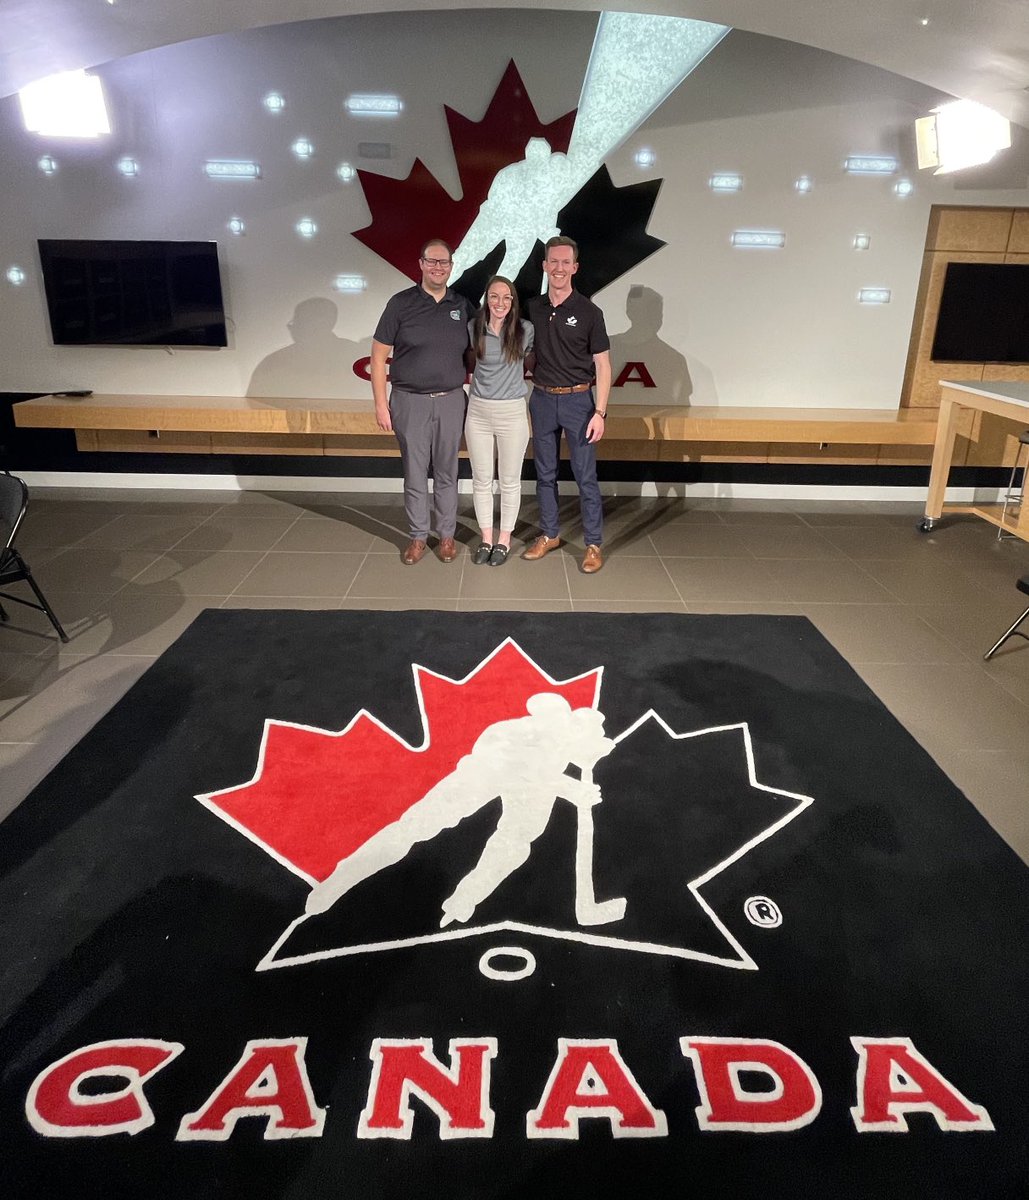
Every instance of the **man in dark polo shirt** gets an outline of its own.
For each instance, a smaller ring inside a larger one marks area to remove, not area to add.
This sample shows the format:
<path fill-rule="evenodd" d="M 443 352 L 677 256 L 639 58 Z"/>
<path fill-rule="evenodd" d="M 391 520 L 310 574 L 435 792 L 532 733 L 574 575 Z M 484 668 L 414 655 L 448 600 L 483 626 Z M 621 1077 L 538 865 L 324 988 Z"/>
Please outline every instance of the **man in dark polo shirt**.
<path fill-rule="evenodd" d="M 548 278 L 548 292 L 528 302 L 526 313 L 534 327 L 536 360 L 530 406 L 541 532 L 522 557 L 535 562 L 560 545 L 557 475 L 562 431 L 568 443 L 573 474 L 578 485 L 586 551 L 582 566 L 583 573 L 594 573 L 603 567 L 602 544 L 603 510 L 597 478 L 595 445 L 603 436 L 611 382 L 609 342 L 601 309 L 572 288 L 572 280 L 578 268 L 578 247 L 571 238 L 559 236 L 547 241 L 543 268 Z"/>
<path fill-rule="evenodd" d="M 458 492 L 458 457 L 466 406 L 464 353 L 469 344 L 468 322 L 474 312 L 468 301 L 447 286 L 453 264 L 450 246 L 435 238 L 424 245 L 420 259 L 422 282 L 391 297 L 373 334 L 370 371 L 378 428 L 396 433 L 404 472 L 404 499 L 411 540 L 401 555 L 404 565 L 415 565 L 424 556 L 431 527 L 439 537 L 438 556 L 443 563 L 453 562 L 457 555 L 455 539 Z M 431 473 L 433 480 L 433 511 L 430 516 L 428 482 Z M 391 355 L 390 390 L 387 400 L 387 363 Z"/>

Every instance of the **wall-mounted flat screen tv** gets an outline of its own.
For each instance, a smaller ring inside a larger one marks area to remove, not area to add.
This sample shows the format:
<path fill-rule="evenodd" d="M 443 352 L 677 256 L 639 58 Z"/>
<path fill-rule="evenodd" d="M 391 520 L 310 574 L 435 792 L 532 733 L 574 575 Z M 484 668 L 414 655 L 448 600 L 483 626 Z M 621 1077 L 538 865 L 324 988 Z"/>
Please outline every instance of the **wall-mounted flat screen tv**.
<path fill-rule="evenodd" d="M 968 263 L 950 262 L 947 267 L 931 355 L 932 360 L 959 362 L 1029 363 L 1029 265 L 1004 263 Z"/>
<path fill-rule="evenodd" d="M 52 335 L 55 345 L 226 347 L 226 328 L 216 243 L 185 241 L 40 240 L 38 244 Z"/>

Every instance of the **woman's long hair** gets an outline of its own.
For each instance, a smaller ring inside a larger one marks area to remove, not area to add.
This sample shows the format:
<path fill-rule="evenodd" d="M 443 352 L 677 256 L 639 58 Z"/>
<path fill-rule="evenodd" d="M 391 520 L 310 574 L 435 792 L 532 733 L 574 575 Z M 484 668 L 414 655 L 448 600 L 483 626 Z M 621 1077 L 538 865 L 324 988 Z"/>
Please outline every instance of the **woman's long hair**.
<path fill-rule="evenodd" d="M 503 284 L 507 286 L 512 298 L 511 307 L 502 325 L 500 336 L 503 360 L 511 363 L 520 362 L 524 357 L 524 332 L 521 323 L 518 296 L 513 283 L 505 277 L 494 275 L 489 281 L 485 290 L 486 298 L 494 284 Z M 474 318 L 473 336 L 476 358 L 483 359 L 485 352 L 486 330 L 490 315 L 487 299 Z"/>

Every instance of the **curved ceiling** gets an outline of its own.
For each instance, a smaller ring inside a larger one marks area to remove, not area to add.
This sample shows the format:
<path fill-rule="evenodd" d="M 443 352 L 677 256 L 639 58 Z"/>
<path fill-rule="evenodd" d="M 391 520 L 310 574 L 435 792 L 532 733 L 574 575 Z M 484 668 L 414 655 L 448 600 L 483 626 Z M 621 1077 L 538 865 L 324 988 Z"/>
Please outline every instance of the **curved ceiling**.
<path fill-rule="evenodd" d="M 633 10 L 708 20 L 821 48 L 881 67 L 952 95 L 979 100 L 1029 128 L 1029 2 L 1022 0 L 792 0 L 689 0 L 632 0 Z M 0 0 L 0 95 L 8 95 L 33 80 L 58 71 L 94 66 L 135 52 L 208 35 L 299 20 L 390 11 L 426 10 L 422 0 L 167 0 Z M 626 0 L 548 0 L 491 0 L 494 5 L 519 9 L 627 10 Z M 462 0 L 434 0 L 432 8 L 451 9 L 482 7 Z"/>

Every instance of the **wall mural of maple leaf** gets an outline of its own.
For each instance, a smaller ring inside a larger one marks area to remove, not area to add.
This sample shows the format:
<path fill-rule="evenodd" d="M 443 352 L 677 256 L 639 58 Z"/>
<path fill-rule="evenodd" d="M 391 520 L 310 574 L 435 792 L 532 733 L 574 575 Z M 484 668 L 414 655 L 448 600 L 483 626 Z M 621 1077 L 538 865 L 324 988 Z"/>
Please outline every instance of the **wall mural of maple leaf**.
<path fill-rule="evenodd" d="M 417 260 L 425 239 L 439 236 L 456 249 L 474 224 L 499 173 L 524 159 L 530 139 L 545 139 L 556 162 L 567 151 L 577 113 L 575 109 L 548 125 L 540 121 L 515 65 L 511 60 L 483 118 L 478 123 L 444 106 L 462 187 L 460 199 L 453 199 L 419 158 L 406 178 L 399 180 L 362 170 L 358 172 L 373 219 L 353 236 L 415 282 L 419 279 Z M 616 188 L 605 165 L 600 167 L 558 212 L 557 227 L 579 243 L 582 263 L 575 285 L 585 295 L 592 296 L 666 244 L 645 232 L 661 185 L 660 179 Z M 502 239 L 450 282 L 453 289 L 478 304 L 488 280 L 504 259 L 506 242 Z M 516 287 L 523 302 L 541 291 L 543 243 L 539 239 L 517 274 Z"/>

